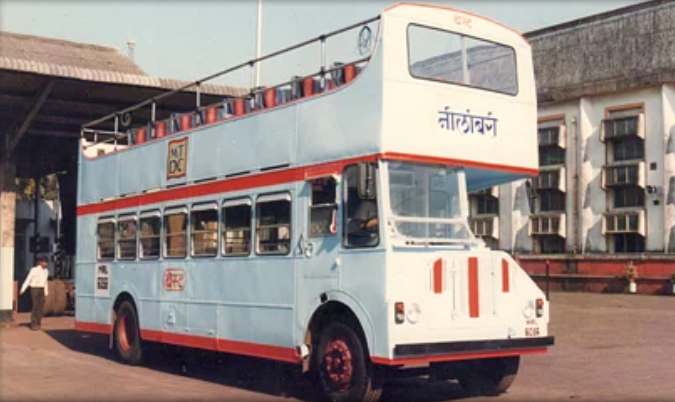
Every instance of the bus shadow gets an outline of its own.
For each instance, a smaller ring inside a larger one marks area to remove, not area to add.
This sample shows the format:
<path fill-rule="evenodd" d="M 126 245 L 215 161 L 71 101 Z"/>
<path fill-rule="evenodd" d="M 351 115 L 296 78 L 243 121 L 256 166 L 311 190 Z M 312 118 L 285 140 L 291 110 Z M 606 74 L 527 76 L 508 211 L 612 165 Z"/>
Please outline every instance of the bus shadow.
<path fill-rule="evenodd" d="M 301 372 L 299 366 L 261 359 L 203 350 L 146 343 L 143 366 L 161 372 L 268 395 L 295 399 L 306 402 L 318 402 L 322 400 L 313 390 L 313 386 Z M 466 396 L 458 385 L 452 382 L 441 382 L 429 383 L 425 378 L 407 378 L 388 381 L 381 402 L 407 401 L 416 402 L 438 402 L 450 400 L 457 400 Z M 108 348 L 109 336 L 97 334 L 87 334 L 72 330 L 49 330 L 44 332 L 62 345 L 73 351 L 116 361 L 115 353 Z"/>

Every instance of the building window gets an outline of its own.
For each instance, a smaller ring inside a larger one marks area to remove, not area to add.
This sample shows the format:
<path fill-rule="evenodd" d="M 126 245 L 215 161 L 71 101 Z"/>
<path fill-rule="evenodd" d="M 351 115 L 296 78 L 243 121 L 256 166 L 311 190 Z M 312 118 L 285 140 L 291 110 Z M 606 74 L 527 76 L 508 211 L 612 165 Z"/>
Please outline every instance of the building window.
<path fill-rule="evenodd" d="M 557 254 L 566 252 L 565 238 L 555 235 L 544 235 L 535 237 L 535 253 L 544 254 Z"/>
<path fill-rule="evenodd" d="M 336 181 L 334 177 L 317 178 L 309 182 L 311 189 L 310 222 L 310 236 L 319 236 L 336 234 L 336 217 L 337 211 L 336 188 Z"/>
<path fill-rule="evenodd" d="M 165 243 L 164 247 L 165 253 L 165 257 L 170 258 L 185 258 L 187 255 L 187 224 L 188 216 L 186 208 L 180 208 L 178 209 L 172 209 L 165 211 L 164 219 L 165 237 Z"/>
<path fill-rule="evenodd" d="M 353 165 L 346 167 L 343 174 L 344 182 L 344 191 L 343 198 L 345 200 L 343 233 L 345 247 L 375 247 L 379 242 L 379 221 L 377 201 L 377 165 L 364 163 L 359 165 Z M 359 187 L 359 179 L 362 179 L 361 191 Z"/>
<path fill-rule="evenodd" d="M 287 193 L 279 194 L 265 195 L 258 198 L 256 206 L 257 222 L 256 238 L 257 242 L 257 253 L 265 255 L 285 255 L 290 253 L 291 233 L 291 196 Z"/>
<path fill-rule="evenodd" d="M 135 260 L 137 251 L 137 222 L 135 216 L 121 216 L 118 221 L 118 260 Z"/>
<path fill-rule="evenodd" d="M 538 196 L 539 200 L 539 208 L 540 212 L 565 212 L 565 193 L 555 190 L 549 190 L 547 191 L 540 191 Z"/>
<path fill-rule="evenodd" d="M 498 215 L 499 211 L 499 202 L 498 198 L 487 195 L 483 195 L 479 196 L 476 196 L 476 215 Z"/>
<path fill-rule="evenodd" d="M 540 166 L 544 166 L 559 165 L 565 164 L 565 149 L 557 147 L 539 147 L 539 160 Z"/>
<path fill-rule="evenodd" d="M 630 186 L 632 187 L 618 187 L 613 190 L 614 209 L 615 208 L 642 207 L 646 206 L 645 205 L 645 197 L 643 188 L 636 187 Z"/>
<path fill-rule="evenodd" d="M 213 203 L 193 206 L 190 219 L 191 225 L 191 252 L 193 257 L 213 257 L 217 255 L 218 245 L 218 213 L 217 204 Z"/>
<path fill-rule="evenodd" d="M 644 159 L 644 140 L 637 137 L 631 137 L 611 142 L 611 147 L 613 156 L 612 161 L 622 161 L 638 159 Z"/>
<path fill-rule="evenodd" d="M 161 233 L 161 217 L 159 211 L 141 213 L 139 224 L 140 228 L 140 259 L 147 260 L 154 259 L 158 259 L 160 255 L 160 247 L 161 243 L 160 239 Z"/>
<path fill-rule="evenodd" d="M 631 233 L 624 234 L 616 234 L 612 235 L 612 240 L 614 248 L 613 252 L 618 253 L 637 253 L 645 251 L 645 238 L 639 234 Z"/>
<path fill-rule="evenodd" d="M 251 225 L 252 211 L 250 198 L 230 200 L 224 202 L 222 214 L 223 226 L 223 238 L 222 253 L 226 256 L 249 256 L 251 247 Z"/>
<path fill-rule="evenodd" d="M 106 219 L 101 219 L 98 223 L 97 231 L 98 243 L 98 261 L 106 261 L 113 260 L 115 255 L 115 223 L 113 219 L 110 218 Z"/>

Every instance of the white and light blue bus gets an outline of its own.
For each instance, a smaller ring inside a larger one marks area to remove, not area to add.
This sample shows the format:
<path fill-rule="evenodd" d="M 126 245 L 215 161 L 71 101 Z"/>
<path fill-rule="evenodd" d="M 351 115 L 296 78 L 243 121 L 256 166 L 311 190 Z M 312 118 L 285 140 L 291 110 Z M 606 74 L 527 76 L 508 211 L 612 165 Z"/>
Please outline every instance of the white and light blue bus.
<path fill-rule="evenodd" d="M 521 355 L 544 353 L 554 340 L 548 334 L 548 303 L 539 288 L 507 253 L 490 250 L 472 235 L 468 223 L 467 192 L 538 174 L 535 86 L 530 46 L 520 34 L 488 19 L 457 10 L 429 5 L 395 4 L 379 16 L 290 48 L 319 43 L 325 61 L 325 48 L 335 36 L 357 33 L 359 38 L 373 38 L 369 52 L 356 60 L 321 67 L 319 71 L 278 85 L 252 89 L 248 94 L 163 117 L 156 107 L 181 88 L 84 126 L 79 167 L 76 329 L 108 334 L 123 363 L 137 364 L 142 360 L 144 343 L 157 342 L 258 357 L 302 365 L 331 400 L 377 401 L 388 373 L 413 367 L 428 366 L 437 378 L 455 378 L 469 391 L 486 395 L 503 393 L 514 381 Z M 209 79 L 271 59 L 289 49 L 217 73 Z M 136 122 L 142 110 L 149 119 L 140 126 L 123 128 L 132 113 Z M 191 84 L 198 97 L 202 81 Z"/>

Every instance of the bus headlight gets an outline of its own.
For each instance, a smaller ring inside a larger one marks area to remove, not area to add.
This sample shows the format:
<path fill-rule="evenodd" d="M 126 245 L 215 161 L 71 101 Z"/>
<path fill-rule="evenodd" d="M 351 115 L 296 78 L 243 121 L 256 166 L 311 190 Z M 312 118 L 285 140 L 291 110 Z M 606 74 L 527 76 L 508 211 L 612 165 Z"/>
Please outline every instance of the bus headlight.
<path fill-rule="evenodd" d="M 524 315 L 526 319 L 531 319 L 533 316 L 535 311 L 534 310 L 534 305 L 532 301 L 528 301 L 528 303 L 527 304 L 523 310 L 523 315 Z"/>
<path fill-rule="evenodd" d="M 406 316 L 408 320 L 411 324 L 415 324 L 420 321 L 421 314 L 421 310 L 420 306 L 416 303 L 412 303 L 409 308 L 407 312 Z"/>

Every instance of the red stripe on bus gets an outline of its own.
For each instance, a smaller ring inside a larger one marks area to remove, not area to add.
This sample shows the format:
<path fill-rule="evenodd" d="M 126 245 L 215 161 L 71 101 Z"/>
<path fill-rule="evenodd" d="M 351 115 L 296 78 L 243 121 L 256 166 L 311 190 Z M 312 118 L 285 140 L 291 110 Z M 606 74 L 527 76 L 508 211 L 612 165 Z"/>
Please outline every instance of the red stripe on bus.
<path fill-rule="evenodd" d="M 403 365 L 412 365 L 436 362 L 455 361 L 491 358 L 505 357 L 536 354 L 542 354 L 547 352 L 547 348 L 533 348 L 531 349 L 518 349 L 506 351 L 499 351 L 466 353 L 446 355 L 420 356 L 389 359 L 375 356 L 371 357 L 371 361 L 376 364 L 392 366 Z"/>
<path fill-rule="evenodd" d="M 434 293 L 438 294 L 442 293 L 443 289 L 443 260 L 444 259 L 440 258 L 434 262 L 433 269 L 433 287 Z"/>
<path fill-rule="evenodd" d="M 76 321 L 74 325 L 76 331 L 105 334 L 108 335 L 112 332 L 112 326 L 108 324 L 104 324 L 88 322 Z"/>
<path fill-rule="evenodd" d="M 475 168 L 485 170 L 494 170 L 516 174 L 522 174 L 530 176 L 537 176 L 540 170 L 516 166 L 489 163 L 450 158 L 438 157 L 412 154 L 392 152 L 386 152 L 380 156 L 381 159 L 386 160 L 406 161 L 408 162 L 447 165 L 460 167 Z"/>
<path fill-rule="evenodd" d="M 469 314 L 470 318 L 475 318 L 479 317 L 479 288 L 478 265 L 478 259 L 475 257 L 470 257 L 468 260 L 468 270 Z"/>
<path fill-rule="evenodd" d="M 289 348 L 245 342 L 191 335 L 178 334 L 160 331 L 148 330 L 141 330 L 141 335 L 144 340 L 152 341 L 188 347 L 204 349 L 249 356 L 293 363 L 297 363 L 302 360 L 293 348 Z"/>
<path fill-rule="evenodd" d="M 510 291 L 510 287 L 509 264 L 507 260 L 506 259 L 502 259 L 502 289 L 504 293 L 509 293 Z"/>
<path fill-rule="evenodd" d="M 77 212 L 78 216 L 103 213 L 111 211 L 191 198 L 289 183 L 306 180 L 307 176 L 315 178 L 317 173 L 324 169 L 327 175 L 341 171 L 348 165 L 360 162 L 374 161 L 378 159 L 450 165 L 461 167 L 461 166 L 537 176 L 539 170 L 511 166 L 491 164 L 453 159 L 432 157 L 411 154 L 393 153 L 376 154 L 302 167 L 260 173 L 252 175 L 199 184 L 190 185 L 106 201 L 78 206 Z"/>
<path fill-rule="evenodd" d="M 293 363 L 297 363 L 302 360 L 294 348 L 289 348 L 245 342 L 191 335 L 178 334 L 167 332 L 141 329 L 141 336 L 143 340 L 188 347 L 204 349 L 222 352 L 249 356 Z M 109 335 L 112 329 L 111 325 L 89 322 L 75 321 L 75 330 L 83 332 L 98 333 Z"/>

